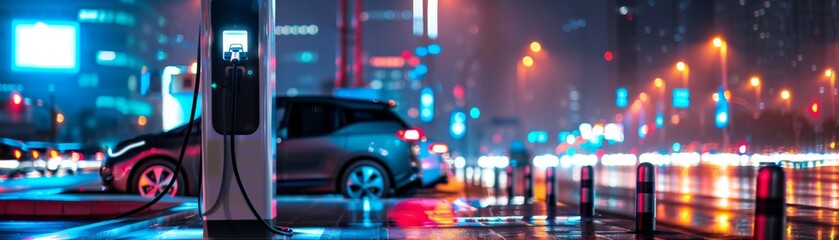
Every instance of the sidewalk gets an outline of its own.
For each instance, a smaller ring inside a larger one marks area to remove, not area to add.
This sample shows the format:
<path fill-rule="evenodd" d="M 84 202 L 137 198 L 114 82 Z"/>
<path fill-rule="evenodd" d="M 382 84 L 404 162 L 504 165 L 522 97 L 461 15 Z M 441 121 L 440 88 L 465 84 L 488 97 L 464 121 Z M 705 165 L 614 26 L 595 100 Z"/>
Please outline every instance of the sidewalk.
<path fill-rule="evenodd" d="M 277 224 L 293 227 L 295 234 L 291 239 L 456 239 L 589 238 L 631 239 L 652 237 L 632 234 L 633 221 L 609 216 L 598 216 L 592 221 L 585 221 L 576 215 L 577 207 L 561 205 L 556 208 L 556 217 L 549 222 L 545 205 L 541 203 L 524 205 L 500 206 L 489 206 L 478 200 L 467 202 L 459 200 L 449 201 L 436 199 L 418 198 L 357 201 L 346 200 L 338 197 L 314 198 L 305 197 L 282 197 L 278 199 L 278 211 Z M 87 225 L 32 237 L 87 238 L 189 239 L 203 238 L 202 222 L 197 216 L 197 206 L 192 203 L 185 203 L 178 207 L 171 209 L 169 215 L 149 217 L 151 219 L 98 224 L 93 226 Z M 653 237 L 660 239 L 699 239 L 701 237 L 661 228 Z"/>

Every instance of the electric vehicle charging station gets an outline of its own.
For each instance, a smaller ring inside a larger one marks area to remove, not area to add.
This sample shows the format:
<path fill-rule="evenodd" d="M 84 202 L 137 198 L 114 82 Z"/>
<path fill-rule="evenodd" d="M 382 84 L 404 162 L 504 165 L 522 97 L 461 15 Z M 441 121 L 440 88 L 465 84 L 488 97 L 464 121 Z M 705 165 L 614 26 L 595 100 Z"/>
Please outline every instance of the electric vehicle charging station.
<path fill-rule="evenodd" d="M 234 237 L 239 238 L 262 238 L 274 236 L 268 226 L 274 226 L 273 220 L 276 215 L 273 196 L 275 190 L 272 179 L 273 159 L 272 133 L 273 89 L 275 78 L 275 67 L 272 63 L 275 55 L 274 26 L 275 5 L 273 0 L 201 0 L 201 52 L 200 56 L 202 101 L 204 107 L 202 120 L 202 194 L 203 212 L 210 209 L 203 217 L 204 237 L 209 238 Z M 238 161 L 239 172 L 235 172 L 236 167 L 231 160 Z M 235 151 L 226 151 L 233 146 Z"/>

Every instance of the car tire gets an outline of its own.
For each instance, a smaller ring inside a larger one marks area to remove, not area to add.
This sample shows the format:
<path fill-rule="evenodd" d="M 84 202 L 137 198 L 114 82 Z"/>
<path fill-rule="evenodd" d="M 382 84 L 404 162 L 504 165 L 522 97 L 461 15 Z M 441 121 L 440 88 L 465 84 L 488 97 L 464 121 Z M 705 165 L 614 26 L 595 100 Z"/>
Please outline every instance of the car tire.
<path fill-rule="evenodd" d="M 382 198 L 387 197 L 392 182 L 388 174 L 380 164 L 369 160 L 360 160 L 349 165 L 340 176 L 339 192 L 345 197 L 351 199 L 359 199 L 367 197 L 372 198 Z"/>
<path fill-rule="evenodd" d="M 139 165 L 132 175 L 129 187 L 130 192 L 146 197 L 154 197 L 159 193 L 161 193 L 169 181 L 165 179 L 174 176 L 175 165 L 169 161 L 158 159 L 151 159 L 153 160 L 146 161 Z M 183 174 L 179 174 L 178 178 L 170 195 L 184 195 L 186 186 Z"/>

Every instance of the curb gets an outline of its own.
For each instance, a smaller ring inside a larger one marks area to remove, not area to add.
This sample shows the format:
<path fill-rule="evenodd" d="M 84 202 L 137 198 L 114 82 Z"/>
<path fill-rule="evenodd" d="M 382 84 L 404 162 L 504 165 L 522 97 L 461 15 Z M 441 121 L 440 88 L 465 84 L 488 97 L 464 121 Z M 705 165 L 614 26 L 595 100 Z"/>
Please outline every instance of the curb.
<path fill-rule="evenodd" d="M 27 239 L 112 239 L 117 238 L 138 230 L 147 229 L 151 226 L 165 224 L 172 222 L 181 221 L 196 217 L 198 213 L 197 207 L 184 205 L 196 205 L 194 204 L 179 204 L 181 205 L 165 212 L 151 213 L 131 218 L 104 221 L 81 226 L 67 229 L 57 232 L 32 236 Z"/>
<path fill-rule="evenodd" d="M 69 201 L 51 200 L 30 200 L 15 199 L 11 200 L 0 200 L 0 218 L 39 218 L 62 217 L 97 217 L 104 216 L 109 217 L 138 208 L 147 203 L 136 201 L 114 201 L 92 200 Z M 171 209 L 181 204 L 181 202 L 158 202 L 140 213 L 145 213 Z"/>

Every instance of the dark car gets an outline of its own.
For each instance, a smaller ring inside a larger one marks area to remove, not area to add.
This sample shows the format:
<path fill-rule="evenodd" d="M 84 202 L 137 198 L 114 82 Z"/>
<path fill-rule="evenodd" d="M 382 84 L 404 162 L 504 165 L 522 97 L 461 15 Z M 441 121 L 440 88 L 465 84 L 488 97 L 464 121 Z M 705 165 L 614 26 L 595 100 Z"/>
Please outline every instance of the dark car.
<path fill-rule="evenodd" d="M 28 148 L 23 141 L 5 138 L 0 138 L 0 171 L 8 177 L 11 178 L 27 172 L 34 170 L 34 164 L 30 156 Z"/>
<path fill-rule="evenodd" d="M 278 126 L 275 132 L 276 184 L 278 191 L 294 191 L 340 193 L 349 198 L 358 198 L 372 193 L 373 197 L 383 197 L 405 188 L 412 188 L 420 182 L 419 143 L 424 137 L 422 131 L 410 127 L 391 111 L 388 103 L 327 97 L 277 97 L 273 121 Z M 161 191 L 171 179 L 187 126 L 182 126 L 166 132 L 141 136 L 120 142 L 107 151 L 107 156 L 100 169 L 100 175 L 106 188 L 148 196 L 153 196 Z M 198 194 L 201 138 L 200 120 L 196 120 L 185 155 L 182 177 L 178 179 L 172 194 Z M 361 175 L 365 180 L 357 179 Z"/>

